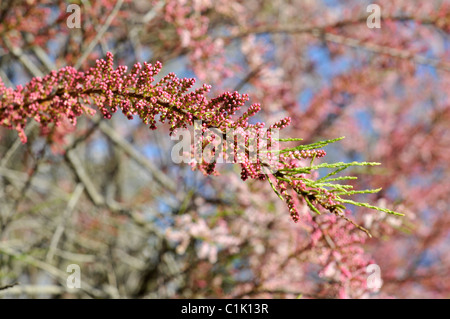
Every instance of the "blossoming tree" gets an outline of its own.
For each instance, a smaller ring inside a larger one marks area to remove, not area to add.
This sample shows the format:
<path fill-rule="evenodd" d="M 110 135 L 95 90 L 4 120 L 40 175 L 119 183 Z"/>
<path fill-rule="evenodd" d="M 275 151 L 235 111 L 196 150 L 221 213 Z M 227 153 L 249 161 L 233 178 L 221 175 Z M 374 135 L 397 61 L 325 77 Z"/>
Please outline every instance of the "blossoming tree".
<path fill-rule="evenodd" d="M 81 3 L 72 14 L 64 1 L 19 1 L 0 7 L 1 25 L 0 96 L 1 152 L 1 250 L 0 287 L 19 281 L 18 273 L 26 273 L 26 283 L 0 290 L 3 294 L 73 295 L 65 286 L 67 264 L 78 264 L 86 281 L 76 295 L 100 297 L 308 297 L 316 298 L 444 296 L 449 283 L 439 278 L 446 275 L 448 225 L 445 174 L 448 170 L 448 62 L 449 5 L 435 3 L 412 9 L 400 1 L 380 3 L 382 15 L 381 29 L 368 29 L 366 4 L 329 5 L 299 1 L 284 2 L 230 1 L 219 5 L 213 1 L 102 1 Z M 208 149 L 214 160 L 190 162 L 191 166 L 173 163 L 173 140 L 186 128 L 201 134 L 190 152 Z M 250 148 L 265 142 L 264 153 L 252 158 Z M 219 154 L 233 165 L 216 165 Z M 81 27 L 69 28 L 71 19 L 79 19 Z M 214 141 L 227 135 L 222 149 Z M 225 133 L 231 129 L 238 133 L 232 139 Z M 45 277 L 50 285 L 35 285 Z M 197 85 L 192 77 L 210 85 Z M 112 116 L 119 110 L 126 116 Z"/>

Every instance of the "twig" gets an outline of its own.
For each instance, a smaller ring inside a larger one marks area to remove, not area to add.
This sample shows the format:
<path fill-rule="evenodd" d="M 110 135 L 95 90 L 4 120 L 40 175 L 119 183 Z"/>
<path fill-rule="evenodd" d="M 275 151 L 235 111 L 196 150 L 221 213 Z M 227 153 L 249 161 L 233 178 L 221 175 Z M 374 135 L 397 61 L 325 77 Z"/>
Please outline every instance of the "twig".
<path fill-rule="evenodd" d="M 322 34 L 324 39 L 331 42 L 344 45 L 355 48 L 358 48 L 375 53 L 387 55 L 396 58 L 410 60 L 418 64 L 427 65 L 441 69 L 446 71 L 450 71 L 450 63 L 445 62 L 435 59 L 428 58 L 423 56 L 417 55 L 411 52 L 404 50 L 393 48 L 365 42 L 361 40 L 353 38 L 343 36 L 331 33 L 326 32 Z M 319 37 L 321 36 L 319 31 L 319 33 L 313 33 L 314 36 Z"/>
<path fill-rule="evenodd" d="M 90 42 L 88 46 L 84 51 L 82 55 L 75 64 L 73 68 L 78 69 L 82 65 L 88 56 L 92 51 L 93 50 L 109 27 L 112 22 L 119 11 L 123 3 L 123 0 L 118 0 L 110 15 L 108 17 L 103 25 L 96 35 L 96 37 Z"/>
<path fill-rule="evenodd" d="M 360 48 L 372 52 L 380 54 L 388 55 L 395 58 L 411 60 L 418 64 L 429 65 L 446 71 L 450 71 L 450 63 L 444 62 L 436 59 L 432 59 L 418 55 L 408 51 L 365 42 L 361 40 L 349 37 L 339 35 L 324 31 L 330 28 L 337 28 L 349 25 L 362 23 L 366 21 L 367 17 L 361 17 L 357 19 L 346 20 L 327 25 L 307 25 L 281 26 L 277 27 L 269 26 L 264 26 L 240 31 L 236 34 L 222 38 L 228 41 L 247 36 L 251 34 L 300 34 L 304 33 L 309 34 L 321 39 L 355 48 Z M 434 24 L 434 20 L 428 18 L 420 19 L 414 17 L 398 16 L 393 16 L 389 17 L 384 17 L 383 19 L 399 21 L 407 21 L 412 20 L 420 22 L 422 24 Z"/>
<path fill-rule="evenodd" d="M 36 66 L 23 52 L 21 48 L 14 46 L 13 45 L 6 36 L 3 36 L 2 39 L 5 45 L 14 57 L 16 57 L 22 64 L 33 76 L 37 76 L 41 77 L 44 75 L 42 71 L 38 68 Z"/>
<path fill-rule="evenodd" d="M 104 122 L 100 122 L 99 128 L 115 145 L 119 147 L 128 155 L 149 172 L 160 185 L 172 192 L 175 192 L 177 188 L 175 183 L 170 179 L 154 165 L 147 158 L 142 155 L 127 141 L 121 136 L 112 128 Z"/>
<path fill-rule="evenodd" d="M 65 283 L 68 277 L 68 273 L 62 271 L 47 263 L 33 257 L 28 253 L 25 254 L 17 251 L 1 243 L 0 244 L 0 252 L 13 257 L 20 259 L 21 261 L 43 270 L 53 277 Z M 105 297 L 105 293 L 93 287 L 87 282 L 84 280 L 80 289 L 93 296 L 100 298 Z"/>
<path fill-rule="evenodd" d="M 78 289 L 72 289 L 70 290 L 61 286 L 53 285 L 45 285 L 41 286 L 37 285 L 26 285 L 24 286 L 17 286 L 13 288 L 3 291 L 0 290 L 0 296 L 9 295 L 59 295 L 65 293 L 75 294 L 79 294 L 83 292 L 82 290 Z"/>
<path fill-rule="evenodd" d="M 0 291 L 8 289 L 13 287 L 20 284 L 18 282 L 17 283 L 16 281 L 15 283 L 7 285 L 0 287 Z"/>
<path fill-rule="evenodd" d="M 86 190 L 89 197 L 95 205 L 99 206 L 103 206 L 105 203 L 103 196 L 99 193 L 97 191 L 94 184 L 85 169 L 80 159 L 76 154 L 75 150 L 69 150 L 65 155 L 66 159 L 72 168 L 74 172 Z"/>
<path fill-rule="evenodd" d="M 82 183 L 77 184 L 73 193 L 68 203 L 66 208 L 61 217 L 60 223 L 58 225 L 52 238 L 48 252 L 46 258 L 46 262 L 51 263 L 52 262 L 58 243 L 64 231 L 66 221 L 67 221 L 80 197 L 83 192 L 84 187 Z"/>
<path fill-rule="evenodd" d="M 0 168 L 6 167 L 7 164 L 11 157 L 22 144 L 20 138 L 17 138 L 0 161 Z M 29 132 L 36 127 L 37 127 L 37 122 L 32 122 L 31 124 L 27 126 L 25 130 L 25 134 L 28 135 Z"/>

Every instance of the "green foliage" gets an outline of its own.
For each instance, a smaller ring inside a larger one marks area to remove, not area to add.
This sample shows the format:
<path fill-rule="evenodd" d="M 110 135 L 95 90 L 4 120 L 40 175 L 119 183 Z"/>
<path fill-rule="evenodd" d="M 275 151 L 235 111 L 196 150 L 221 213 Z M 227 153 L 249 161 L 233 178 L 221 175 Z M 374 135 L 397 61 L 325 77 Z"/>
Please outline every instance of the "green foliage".
<path fill-rule="evenodd" d="M 313 212 L 320 215 L 324 210 L 335 214 L 347 220 L 371 236 L 369 232 L 346 217 L 345 212 L 350 205 L 367 208 L 398 216 L 404 216 L 404 214 L 385 208 L 378 207 L 367 203 L 357 201 L 348 198 L 358 194 L 373 194 L 379 192 L 381 188 L 375 189 L 355 190 L 353 185 L 341 183 L 344 181 L 357 180 L 356 176 L 335 176 L 343 171 L 355 167 L 369 167 L 381 165 L 376 162 L 358 162 L 356 161 L 348 163 L 340 162 L 315 164 L 316 156 L 315 152 L 308 165 L 302 166 L 290 165 L 285 157 L 280 157 L 283 167 L 273 174 L 278 186 L 281 182 L 297 194 L 300 200 L 303 200 Z M 287 155 L 297 151 L 304 151 L 317 150 L 332 143 L 342 140 L 344 137 L 322 141 L 310 144 L 304 144 L 272 151 L 272 152 Z M 291 201 L 290 196 L 287 192 L 280 192 L 272 180 L 268 178 L 270 185 L 279 198 L 287 202 Z M 297 142 L 303 140 L 298 138 L 276 139 L 281 142 Z M 317 178 L 323 170 L 328 170 L 323 177 Z"/>

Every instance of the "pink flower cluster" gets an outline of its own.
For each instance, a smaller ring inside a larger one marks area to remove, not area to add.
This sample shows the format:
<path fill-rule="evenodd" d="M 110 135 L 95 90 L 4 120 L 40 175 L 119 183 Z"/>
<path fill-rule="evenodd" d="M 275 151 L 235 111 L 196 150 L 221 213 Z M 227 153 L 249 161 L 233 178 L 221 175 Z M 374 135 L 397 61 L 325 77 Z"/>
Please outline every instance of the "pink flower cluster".
<path fill-rule="evenodd" d="M 175 226 L 167 229 L 166 234 L 167 238 L 176 245 L 176 252 L 181 255 L 185 253 L 190 244 L 194 241 L 198 241 L 200 245 L 197 249 L 197 254 L 200 259 L 207 259 L 213 264 L 217 262 L 218 258 L 218 253 L 222 250 L 226 250 L 231 253 L 236 253 L 242 240 L 232 234 L 225 220 L 219 219 L 212 225 L 208 225 L 206 219 L 198 216 L 184 215 L 182 216 L 177 216 L 175 220 Z"/>
<path fill-rule="evenodd" d="M 195 121 L 201 121 L 203 133 L 210 128 L 216 128 L 224 132 L 230 129 L 238 130 L 246 143 L 250 140 L 256 140 L 256 148 L 260 147 L 259 136 L 265 136 L 269 142 L 266 146 L 269 151 L 278 143 L 271 138 L 272 130 L 284 128 L 290 124 L 290 117 L 285 118 L 275 123 L 265 130 L 265 123 L 249 124 L 248 120 L 261 109 L 260 104 L 253 104 L 240 116 L 235 115 L 249 99 L 248 95 L 235 92 L 226 92 L 208 101 L 206 94 L 210 89 L 210 85 L 205 85 L 193 91 L 189 91 L 195 83 L 194 79 L 185 78 L 181 79 L 171 72 L 155 84 L 155 77 L 160 71 L 162 66 L 159 61 L 153 65 L 136 63 L 129 73 L 125 65 L 114 68 L 113 55 L 109 52 L 105 60 L 101 59 L 96 61 L 96 66 L 89 69 L 85 74 L 69 66 L 53 72 L 42 78 L 34 78 L 26 86 L 19 86 L 15 89 L 7 88 L 0 81 L 0 124 L 9 128 L 17 130 L 23 143 L 27 140 L 24 131 L 27 119 L 31 118 L 40 123 L 41 129 L 46 132 L 51 124 L 59 126 L 66 117 L 75 126 L 77 117 L 85 113 L 92 115 L 97 111 L 89 106 L 96 106 L 105 118 L 110 119 L 112 114 L 120 110 L 129 119 L 137 116 L 152 129 L 156 129 L 156 121 L 170 124 L 171 134 L 177 130 L 193 125 Z M 276 162 L 275 169 L 279 171 L 273 176 L 276 180 L 275 186 L 279 188 L 290 211 L 293 220 L 298 222 L 298 213 L 296 207 L 299 203 L 296 195 L 306 200 L 310 207 L 314 204 L 334 212 L 336 205 L 332 194 L 323 189 L 311 187 L 299 179 L 286 179 L 284 170 L 301 167 L 301 159 L 325 156 L 325 152 L 321 150 L 286 151 L 280 155 L 280 160 Z M 261 157 L 250 158 L 248 149 L 236 162 L 241 165 L 241 177 L 244 181 L 249 178 L 263 180 L 270 176 L 263 166 L 268 166 Z M 197 163 L 193 166 L 208 174 L 215 173 L 216 161 Z M 212 140 L 202 135 L 202 148 Z M 231 142 L 228 146 L 236 150 L 237 146 Z M 294 193 L 288 194 L 288 187 Z M 270 151 L 266 158 L 270 158 Z"/>
<path fill-rule="evenodd" d="M 33 118 L 44 127 L 51 123 L 60 124 L 62 117 L 68 117 L 75 125 L 77 117 L 84 113 L 94 114 L 95 110 L 87 106 L 93 104 L 101 111 L 105 118 L 110 118 L 119 108 L 130 120 L 136 114 L 152 129 L 156 129 L 156 116 L 163 123 L 167 121 L 171 126 L 171 131 L 193 125 L 193 120 L 202 120 L 205 126 L 223 128 L 230 126 L 252 127 L 247 122 L 248 118 L 253 115 L 261 108 L 255 103 L 238 121 L 234 121 L 230 118 L 248 101 L 248 96 L 228 92 L 208 101 L 205 95 L 211 89 L 207 84 L 192 92 L 186 93 L 195 83 L 194 79 L 179 79 L 172 72 L 161 79 L 158 83 L 154 84 L 154 76 L 158 74 L 162 66 L 158 61 L 155 65 L 136 63 L 128 74 L 126 66 L 120 66 L 114 69 L 112 53 L 108 53 L 106 60 L 97 60 L 96 66 L 85 73 L 76 70 L 69 66 L 53 72 L 42 78 L 36 77 L 25 86 L 19 86 L 15 89 L 7 88 L 0 82 L 1 105 L 0 112 L 0 124 L 11 129 L 16 129 L 20 135 L 23 143 L 27 142 L 23 130 L 28 118 Z"/>
<path fill-rule="evenodd" d="M 365 242 L 366 238 L 363 233 L 358 231 L 352 224 L 348 223 L 334 215 L 325 215 L 320 222 L 313 220 L 310 221 L 315 230 L 312 232 L 311 238 L 314 248 L 321 251 L 318 263 L 323 267 L 319 273 L 320 277 L 330 282 L 335 281 L 340 285 L 331 285 L 327 288 L 333 290 L 338 289 L 340 290 L 333 292 L 341 298 L 356 298 L 367 297 L 371 290 L 367 285 L 368 277 L 367 270 L 367 266 L 374 263 L 373 259 L 365 253 L 362 246 Z"/>
<path fill-rule="evenodd" d="M 187 1 L 168 1 L 165 5 L 163 10 L 165 21 L 174 26 L 179 38 L 179 46 L 184 49 L 188 49 L 188 56 L 191 66 L 199 79 L 218 83 L 224 79 L 232 76 L 233 73 L 224 56 L 224 42 L 221 38 L 214 39 L 208 34 L 210 23 L 210 19 L 203 13 L 209 10 L 226 11 L 229 9 L 227 4 L 223 3 L 220 8 L 210 1 L 205 1 L 189 0 Z"/>

